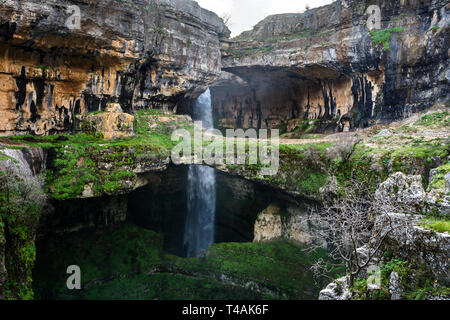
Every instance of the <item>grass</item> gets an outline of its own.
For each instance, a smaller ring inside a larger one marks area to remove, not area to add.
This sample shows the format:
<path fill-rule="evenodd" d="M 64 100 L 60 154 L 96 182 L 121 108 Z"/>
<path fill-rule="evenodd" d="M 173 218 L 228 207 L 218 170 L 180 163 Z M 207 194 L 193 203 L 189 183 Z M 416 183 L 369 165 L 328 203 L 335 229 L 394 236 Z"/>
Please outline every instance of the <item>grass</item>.
<path fill-rule="evenodd" d="M 307 252 L 301 247 L 286 241 L 278 241 L 271 243 L 222 243 L 212 245 L 208 251 L 207 256 L 202 258 L 182 258 L 164 253 L 162 249 L 162 237 L 154 232 L 129 224 L 123 224 L 99 230 L 86 230 L 63 236 L 52 235 L 38 244 L 38 258 L 34 272 L 36 298 L 81 299 L 249 299 L 286 298 L 295 299 L 304 298 L 315 299 L 326 279 L 322 279 L 316 284 L 309 269 L 311 264 L 321 258 L 328 259 L 325 250 Z M 75 261 L 80 266 L 82 273 L 82 290 L 78 292 L 68 291 L 65 285 L 65 269 Z M 332 277 L 339 275 L 344 271 L 337 267 L 332 273 Z"/>
<path fill-rule="evenodd" d="M 389 43 L 392 35 L 394 33 L 400 33 L 404 31 L 403 28 L 399 27 L 393 27 L 395 28 L 391 28 L 382 30 L 374 30 L 370 31 L 370 37 L 373 43 L 377 45 L 383 45 L 383 50 L 387 51 L 388 50 L 390 49 Z"/>
<path fill-rule="evenodd" d="M 274 47 L 270 45 L 260 45 L 262 46 L 252 48 L 240 49 L 231 48 L 227 49 L 227 54 L 239 59 L 245 57 L 255 55 L 262 55 L 269 54 L 274 51 Z"/>
<path fill-rule="evenodd" d="M 263 296 L 248 289 L 237 286 L 224 284 L 212 278 L 208 278 L 169 273 L 159 273 L 147 275 L 142 274 L 131 277 L 119 279 L 115 279 L 88 289 L 82 295 L 83 299 L 92 300 L 104 299 L 111 300 L 152 300 L 156 299 L 161 300 L 219 300 L 234 299 L 252 300 L 264 298 Z"/>

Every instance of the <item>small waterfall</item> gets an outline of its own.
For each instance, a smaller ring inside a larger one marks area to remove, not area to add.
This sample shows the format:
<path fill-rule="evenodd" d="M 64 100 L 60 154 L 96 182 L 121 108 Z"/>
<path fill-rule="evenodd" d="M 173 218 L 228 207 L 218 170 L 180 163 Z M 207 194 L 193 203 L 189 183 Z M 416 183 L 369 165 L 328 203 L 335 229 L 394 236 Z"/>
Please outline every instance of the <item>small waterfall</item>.
<path fill-rule="evenodd" d="M 208 248 L 214 241 L 214 229 L 216 198 L 216 182 L 214 169 L 207 166 L 199 165 L 190 165 L 188 171 L 187 202 L 187 214 L 185 227 L 184 242 L 185 251 L 187 257 L 200 256 L 204 254 Z M 213 127 L 211 100 L 210 90 L 208 89 L 197 100 L 194 111 L 194 120 L 202 120 L 204 129 L 209 129 Z"/>

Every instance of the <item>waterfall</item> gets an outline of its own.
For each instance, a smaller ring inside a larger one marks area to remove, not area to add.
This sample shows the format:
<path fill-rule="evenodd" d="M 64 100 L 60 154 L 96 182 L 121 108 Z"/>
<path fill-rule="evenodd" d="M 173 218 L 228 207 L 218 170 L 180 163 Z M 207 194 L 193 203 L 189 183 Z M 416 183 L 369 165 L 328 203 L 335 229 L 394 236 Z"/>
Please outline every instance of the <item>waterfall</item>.
<path fill-rule="evenodd" d="M 199 165 L 190 165 L 188 169 L 187 198 L 187 212 L 184 239 L 184 246 L 187 257 L 200 256 L 204 254 L 208 248 L 214 241 L 214 227 L 216 199 L 216 182 L 214 169 L 207 166 Z M 196 102 L 193 116 L 194 120 L 201 120 L 205 129 L 209 129 L 213 127 L 211 100 L 210 90 L 208 89 L 200 96 Z"/>

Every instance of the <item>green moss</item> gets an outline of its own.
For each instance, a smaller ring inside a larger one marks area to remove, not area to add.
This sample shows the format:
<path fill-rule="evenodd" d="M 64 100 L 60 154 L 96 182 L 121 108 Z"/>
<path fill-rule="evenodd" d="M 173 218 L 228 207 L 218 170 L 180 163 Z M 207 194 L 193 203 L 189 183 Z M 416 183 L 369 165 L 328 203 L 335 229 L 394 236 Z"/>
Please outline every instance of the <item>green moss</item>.
<path fill-rule="evenodd" d="M 51 236 L 39 244 L 37 267 L 34 272 L 34 286 L 37 298 L 131 299 L 212 299 L 317 298 L 319 290 L 328 279 L 322 279 L 316 284 L 313 280 L 309 265 L 321 258 L 328 259 L 325 250 L 310 252 L 289 242 L 281 241 L 270 243 L 224 243 L 212 245 L 208 251 L 207 256 L 202 258 L 182 258 L 163 253 L 161 236 L 151 231 L 128 224 L 96 230 L 87 230 L 63 236 Z M 66 268 L 73 264 L 79 265 L 82 273 L 82 290 L 77 292 L 68 291 L 65 286 Z M 344 270 L 336 269 L 331 273 L 333 278 Z"/>
<path fill-rule="evenodd" d="M 155 32 L 161 34 L 165 34 L 164 28 L 160 26 L 158 26 L 155 30 Z"/>
<path fill-rule="evenodd" d="M 371 190 L 375 191 L 376 187 L 390 175 L 398 171 L 408 174 L 422 175 L 424 185 L 428 185 L 428 178 L 433 158 L 445 159 L 449 154 L 449 146 L 447 142 L 438 138 L 430 140 L 426 140 L 421 138 L 415 138 L 401 135 L 401 136 L 377 137 L 360 143 L 356 146 L 355 150 L 347 162 L 337 161 L 335 165 L 334 173 L 338 179 L 338 182 L 343 186 L 348 180 L 355 179 L 365 183 Z"/>
<path fill-rule="evenodd" d="M 319 286 L 313 282 L 313 278 L 308 266 L 320 258 L 325 258 L 328 256 L 324 250 L 318 250 L 308 253 L 300 247 L 286 241 L 278 241 L 270 243 L 226 243 L 213 245 L 209 250 L 206 260 L 212 267 L 217 274 L 224 274 L 243 284 L 252 281 L 261 287 L 272 289 L 281 296 L 286 296 L 292 299 L 311 298 L 318 296 Z M 338 274 L 340 270 L 335 270 L 335 274 Z M 314 293 L 309 297 L 308 293 Z"/>
<path fill-rule="evenodd" d="M 162 240 L 161 235 L 126 224 L 121 226 L 109 227 L 102 230 L 87 230 L 72 234 L 61 236 L 55 235 L 38 244 L 40 249 L 37 259 L 37 267 L 32 274 L 35 279 L 34 285 L 37 298 L 50 298 L 61 295 L 72 294 L 66 287 L 65 279 L 67 279 L 66 270 L 68 266 L 75 264 L 80 266 L 82 274 L 82 288 L 87 288 L 92 284 L 101 283 L 110 279 L 136 275 L 161 263 L 161 256 Z"/>
<path fill-rule="evenodd" d="M 236 49 L 231 47 L 226 50 L 227 54 L 234 57 L 239 59 L 244 57 L 258 55 L 262 55 L 269 54 L 274 51 L 274 47 L 270 45 L 262 45 L 258 47 L 247 48 L 243 49 Z"/>
<path fill-rule="evenodd" d="M 18 161 L 13 158 L 7 155 L 0 153 L 0 162 L 2 161 L 6 161 L 10 160 L 11 161 L 16 162 Z"/>
<path fill-rule="evenodd" d="M 320 120 L 314 119 L 293 119 L 297 124 L 294 129 L 286 133 L 281 132 L 284 133 L 280 136 L 283 137 L 288 136 L 292 136 L 292 135 L 301 137 L 301 136 L 309 134 L 318 132 L 320 129 Z"/>

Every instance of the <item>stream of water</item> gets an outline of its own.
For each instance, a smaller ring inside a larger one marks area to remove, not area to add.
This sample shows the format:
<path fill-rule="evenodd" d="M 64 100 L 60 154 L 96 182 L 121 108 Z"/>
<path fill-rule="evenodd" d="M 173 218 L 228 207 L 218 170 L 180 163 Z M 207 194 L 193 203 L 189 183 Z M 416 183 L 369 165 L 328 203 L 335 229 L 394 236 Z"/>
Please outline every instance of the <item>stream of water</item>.
<path fill-rule="evenodd" d="M 216 202 L 216 181 L 214 169 L 210 167 L 201 165 L 190 165 L 188 171 L 187 194 L 187 212 L 184 239 L 184 247 L 186 251 L 186 257 L 202 256 L 208 248 L 214 241 L 214 229 Z M 205 129 L 209 129 L 213 127 L 211 100 L 210 90 L 208 88 L 198 99 L 195 106 L 193 118 L 197 121 L 201 120 Z"/>

